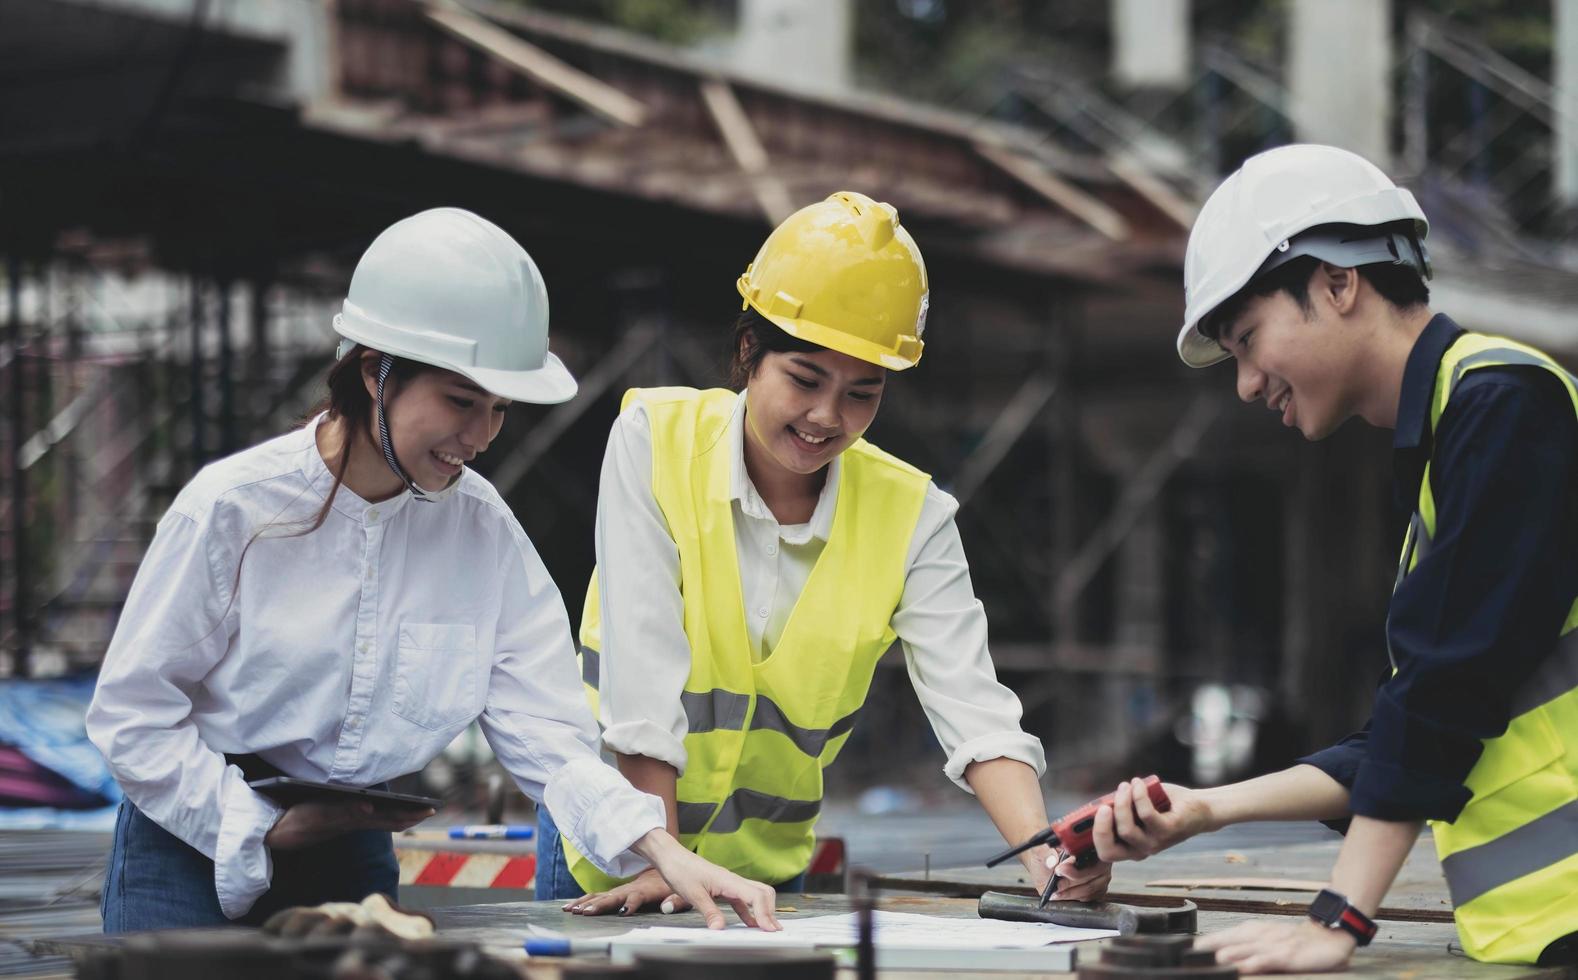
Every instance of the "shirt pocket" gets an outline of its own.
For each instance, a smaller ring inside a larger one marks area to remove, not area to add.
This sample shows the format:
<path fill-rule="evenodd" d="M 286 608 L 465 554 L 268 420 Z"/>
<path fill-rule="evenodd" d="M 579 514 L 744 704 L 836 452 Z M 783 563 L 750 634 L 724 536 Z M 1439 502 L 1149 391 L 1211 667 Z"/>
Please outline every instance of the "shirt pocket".
<path fill-rule="evenodd" d="M 425 729 L 437 730 L 469 722 L 480 712 L 479 693 L 482 688 L 478 674 L 478 653 L 474 626 L 458 624 L 402 623 L 399 629 L 392 704 L 394 714 Z"/>

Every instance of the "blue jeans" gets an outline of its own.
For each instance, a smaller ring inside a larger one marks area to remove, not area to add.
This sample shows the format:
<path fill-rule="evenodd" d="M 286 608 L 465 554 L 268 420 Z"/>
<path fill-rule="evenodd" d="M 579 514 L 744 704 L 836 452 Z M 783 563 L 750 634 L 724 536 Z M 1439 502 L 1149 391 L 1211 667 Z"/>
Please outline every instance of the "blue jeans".
<path fill-rule="evenodd" d="M 566 900 L 583 896 L 585 892 L 569 871 L 560 833 L 545 806 L 539 806 L 537 830 L 537 865 L 534 897 L 540 900 Z M 804 891 L 805 871 L 792 878 L 773 887 L 780 893 L 799 893 Z"/>
<path fill-rule="evenodd" d="M 242 919 L 228 919 L 221 910 L 215 886 L 214 862 L 155 823 L 127 800 L 120 804 L 101 902 L 105 933 L 232 924 L 257 926 L 279 909 L 332 901 L 358 901 L 377 891 L 394 899 L 398 887 L 399 872 L 389 832 L 355 831 L 297 851 L 274 851 L 271 887 Z"/>

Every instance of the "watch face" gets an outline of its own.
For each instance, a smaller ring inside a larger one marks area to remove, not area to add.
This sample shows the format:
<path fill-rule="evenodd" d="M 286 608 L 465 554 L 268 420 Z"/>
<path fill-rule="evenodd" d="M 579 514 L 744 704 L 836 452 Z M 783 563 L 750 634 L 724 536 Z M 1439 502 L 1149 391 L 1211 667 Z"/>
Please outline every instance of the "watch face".
<path fill-rule="evenodd" d="M 1308 912 L 1310 917 L 1328 925 L 1337 923 L 1343 910 L 1348 904 L 1346 899 L 1337 893 L 1328 889 L 1320 892 L 1313 901 Z"/>

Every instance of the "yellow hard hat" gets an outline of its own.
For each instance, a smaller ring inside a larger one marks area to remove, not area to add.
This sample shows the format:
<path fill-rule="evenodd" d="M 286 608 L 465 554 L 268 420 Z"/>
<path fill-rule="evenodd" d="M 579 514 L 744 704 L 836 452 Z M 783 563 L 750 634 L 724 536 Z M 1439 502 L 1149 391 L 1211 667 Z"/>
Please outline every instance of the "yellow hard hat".
<path fill-rule="evenodd" d="M 793 213 L 773 231 L 736 285 L 747 305 L 794 337 L 888 368 L 900 371 L 914 366 L 921 358 L 928 301 L 928 283 L 923 259 L 913 239 L 900 224 L 895 208 L 859 193 L 845 191 Z"/>

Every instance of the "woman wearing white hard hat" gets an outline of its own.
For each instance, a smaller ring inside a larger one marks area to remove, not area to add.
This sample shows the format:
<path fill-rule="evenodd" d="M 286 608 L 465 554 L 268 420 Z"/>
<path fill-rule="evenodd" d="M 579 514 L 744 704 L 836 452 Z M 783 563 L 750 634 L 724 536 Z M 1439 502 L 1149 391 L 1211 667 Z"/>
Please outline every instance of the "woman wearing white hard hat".
<path fill-rule="evenodd" d="M 128 597 L 87 718 L 88 731 L 124 789 L 102 902 L 106 932 L 259 921 L 282 907 L 394 893 L 399 878 L 389 833 L 416 824 L 431 810 L 319 801 L 280 806 L 248 783 L 278 775 L 366 788 L 420 769 L 475 719 L 522 790 L 547 807 L 596 863 L 617 874 L 652 866 L 723 925 L 712 898 L 725 897 L 747 921 L 773 928 L 772 892 L 692 855 L 665 832 L 662 806 L 597 759 L 595 726 L 581 695 L 564 606 L 531 542 L 492 486 L 464 466 L 494 439 L 510 400 L 555 404 L 575 395 L 575 380 L 547 348 L 548 306 L 543 280 L 528 254 L 501 229 L 469 212 L 445 207 L 398 221 L 377 238 L 358 263 L 336 330 L 344 336 L 320 410 L 306 426 L 206 467 L 182 490 L 161 522 Z"/>
<path fill-rule="evenodd" d="M 891 371 L 911 368 L 920 360 L 930 288 L 921 252 L 891 206 L 847 191 L 799 210 L 773 231 L 736 284 L 743 303 L 732 336 L 732 388 L 632 389 L 610 435 L 600 486 L 596 539 L 598 566 L 581 621 L 583 676 L 623 772 L 668 805 L 671 832 L 698 853 L 752 879 L 797 892 L 813 854 L 825 769 L 842 750 L 865 702 L 878 659 L 899 640 L 918 696 L 946 755 L 945 776 L 978 798 L 1007 840 L 1016 843 L 1047 827 L 1039 776 L 1046 764 L 1040 741 L 1019 728 L 1020 701 L 997 680 L 988 649 L 985 611 L 975 595 L 954 516 L 958 504 L 922 472 L 864 441 Z M 539 895 L 569 899 L 579 913 L 683 907 L 684 899 L 651 874 L 624 881 L 598 867 L 568 833 L 564 845 L 546 824 L 539 838 Z M 1060 898 L 1096 898 L 1106 888 L 1106 866 L 1071 867 Z M 1024 854 L 1027 876 L 1039 887 L 1051 878 L 1046 847 Z"/>

